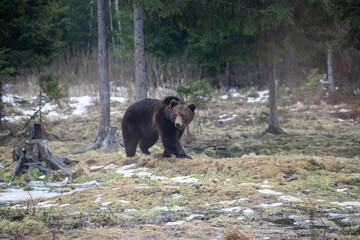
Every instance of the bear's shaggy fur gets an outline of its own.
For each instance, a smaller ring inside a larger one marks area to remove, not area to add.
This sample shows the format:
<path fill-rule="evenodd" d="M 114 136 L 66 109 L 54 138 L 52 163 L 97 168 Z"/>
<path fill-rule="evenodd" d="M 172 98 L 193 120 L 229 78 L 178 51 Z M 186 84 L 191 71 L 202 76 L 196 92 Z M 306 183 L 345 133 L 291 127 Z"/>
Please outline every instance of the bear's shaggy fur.
<path fill-rule="evenodd" d="M 144 99 L 130 106 L 126 111 L 122 120 L 122 133 L 127 157 L 134 157 L 138 143 L 142 153 L 149 154 L 151 153 L 147 150 L 155 144 L 160 136 L 164 147 L 163 157 L 170 157 L 173 153 L 176 157 L 183 158 L 190 158 L 184 151 L 179 141 L 183 133 L 186 126 L 193 120 L 196 108 L 194 104 L 187 104 L 183 102 L 178 97 L 170 96 L 163 100 L 151 99 Z"/>

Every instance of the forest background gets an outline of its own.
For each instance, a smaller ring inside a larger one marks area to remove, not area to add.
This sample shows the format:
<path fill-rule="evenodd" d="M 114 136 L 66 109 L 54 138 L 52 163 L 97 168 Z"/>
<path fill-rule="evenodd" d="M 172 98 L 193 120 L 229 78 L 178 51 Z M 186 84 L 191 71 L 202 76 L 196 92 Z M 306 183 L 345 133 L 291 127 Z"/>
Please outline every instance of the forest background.
<path fill-rule="evenodd" d="M 146 59 L 146 74 L 148 86 L 148 96 L 153 96 L 158 87 L 173 88 L 195 84 L 205 84 L 221 91 L 226 91 L 233 88 L 255 87 L 261 89 L 276 79 L 279 86 L 289 88 L 287 94 L 295 97 L 302 101 L 318 101 L 321 97 L 309 99 L 303 92 L 304 87 L 319 85 L 319 78 L 327 78 L 327 85 L 334 99 L 354 97 L 359 94 L 359 77 L 360 18 L 359 1 L 310 0 L 302 1 L 243 1 L 202 0 L 168 1 L 161 0 L 149 1 L 138 1 L 145 9 L 144 24 Z M 0 44 L 0 89 L 1 97 L 6 84 L 17 79 L 27 91 L 38 92 L 39 83 L 38 78 L 40 73 L 51 72 L 59 83 L 80 86 L 73 94 L 98 91 L 97 30 L 97 1 L 68 0 L 56 1 L 30 1 L 20 0 L 15 3 L 11 1 L 1 1 L 0 8 L 2 15 Z M 114 86 L 127 86 L 132 100 L 134 97 L 134 42 L 133 1 L 108 0 L 106 4 L 106 33 L 108 41 L 109 79 Z M 9 107 L 0 101 L 0 117 L 5 114 L 4 107 Z"/>

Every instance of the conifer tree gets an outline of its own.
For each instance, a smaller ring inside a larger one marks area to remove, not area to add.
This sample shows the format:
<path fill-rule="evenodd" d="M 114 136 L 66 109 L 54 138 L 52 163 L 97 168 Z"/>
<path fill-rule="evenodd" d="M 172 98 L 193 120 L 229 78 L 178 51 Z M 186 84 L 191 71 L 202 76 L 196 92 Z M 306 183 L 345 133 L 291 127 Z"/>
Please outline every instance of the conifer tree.
<path fill-rule="evenodd" d="M 4 114 L 4 103 L 2 102 L 3 88 L 3 84 L 8 81 L 13 80 L 17 74 L 19 69 L 30 67 L 39 67 L 51 63 L 61 52 L 65 43 L 60 41 L 60 37 L 62 26 L 62 21 L 61 17 L 65 9 L 59 8 L 58 1 L 53 0 L 45 1 L 47 0 L 32 1 L 20 0 L 15 2 L 2 1 L 0 4 L 0 10 L 1 14 L 0 19 L 0 128 Z"/>

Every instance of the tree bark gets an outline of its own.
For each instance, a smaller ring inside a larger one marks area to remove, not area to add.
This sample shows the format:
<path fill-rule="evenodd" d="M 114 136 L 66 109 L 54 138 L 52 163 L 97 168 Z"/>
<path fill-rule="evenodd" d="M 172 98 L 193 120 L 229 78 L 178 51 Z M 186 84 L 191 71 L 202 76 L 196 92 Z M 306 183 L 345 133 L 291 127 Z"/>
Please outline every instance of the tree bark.
<path fill-rule="evenodd" d="M 268 79 L 269 95 L 270 107 L 269 122 L 268 129 L 265 131 L 274 134 L 280 134 L 284 133 L 279 127 L 278 113 L 277 104 L 277 100 L 276 79 L 276 72 L 275 63 L 273 62 L 268 64 Z"/>
<path fill-rule="evenodd" d="M 99 110 L 100 122 L 99 120 L 100 129 L 106 127 L 110 127 L 110 94 L 108 74 L 108 63 L 107 46 L 106 37 L 105 14 L 105 0 L 98 0 L 98 49 L 99 57 L 98 55 L 99 67 L 99 95 L 100 99 L 99 106 Z"/>
<path fill-rule="evenodd" d="M 53 141 L 53 138 L 47 134 L 43 125 L 39 124 L 33 124 L 30 129 L 30 134 L 29 139 L 45 139 L 49 140 L 49 136 Z"/>
<path fill-rule="evenodd" d="M 226 73 L 225 75 L 225 79 L 223 87 L 223 91 L 226 92 L 228 91 L 230 85 L 231 77 L 230 72 L 230 68 L 231 66 L 229 62 L 227 60 L 226 64 L 226 68 L 225 73 Z"/>
<path fill-rule="evenodd" d="M 115 6 L 116 14 L 119 10 L 119 9 L 118 5 L 118 3 L 119 5 L 118 0 L 115 0 Z M 121 23 L 119 19 L 118 20 L 118 30 L 121 31 Z"/>
<path fill-rule="evenodd" d="M 119 140 L 117 138 L 115 133 L 116 131 L 114 127 L 110 127 L 110 91 L 108 73 L 108 60 L 106 38 L 105 15 L 105 0 L 98 0 L 98 40 L 99 62 L 99 95 L 100 99 L 99 104 L 99 127 L 98 134 L 95 140 L 92 144 L 83 147 L 70 154 L 76 154 L 100 148 L 102 148 L 104 152 L 117 151 L 120 146 Z"/>
<path fill-rule="evenodd" d="M 115 42 L 113 32 L 114 32 L 113 29 L 113 24 L 112 9 L 112 3 L 111 5 L 112 0 L 109 0 L 109 17 L 110 27 L 111 33 L 112 45 L 113 53 L 115 53 L 115 49 L 114 51 L 115 46 Z"/>
<path fill-rule="evenodd" d="M 3 90 L 3 84 L 1 78 L 0 80 L 0 130 L 4 129 L 3 128 L 3 121 L 2 119 L 4 115 L 3 110 L 4 112 L 3 104 L 4 106 L 3 100 L 2 102 Z"/>
<path fill-rule="evenodd" d="M 327 70 L 328 74 L 329 90 L 332 92 L 336 91 L 335 90 L 335 84 L 333 70 L 333 50 L 329 47 L 327 50 Z"/>
<path fill-rule="evenodd" d="M 92 33 L 92 29 L 93 13 L 93 0 L 90 0 L 90 13 L 89 28 L 88 43 L 87 52 L 87 56 L 88 58 L 91 51 L 91 45 Z"/>
<path fill-rule="evenodd" d="M 145 50 L 144 33 L 144 9 L 143 5 L 138 4 L 134 4 L 134 48 L 135 54 L 134 52 L 135 62 L 135 83 L 136 101 L 139 101 L 143 99 L 147 98 L 147 91 L 146 68 Z"/>

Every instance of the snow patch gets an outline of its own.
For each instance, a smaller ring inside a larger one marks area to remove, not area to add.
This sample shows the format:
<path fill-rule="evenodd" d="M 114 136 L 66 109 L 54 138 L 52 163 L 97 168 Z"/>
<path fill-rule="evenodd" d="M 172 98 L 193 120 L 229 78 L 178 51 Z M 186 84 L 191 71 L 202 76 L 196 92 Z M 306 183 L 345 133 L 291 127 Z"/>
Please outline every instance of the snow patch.
<path fill-rule="evenodd" d="M 177 225 L 181 225 L 185 223 L 186 223 L 186 221 L 180 220 L 179 221 L 171 222 L 166 223 L 165 225 L 172 226 Z"/>
<path fill-rule="evenodd" d="M 353 110 L 349 109 L 345 109 L 343 108 L 338 111 L 342 113 L 350 112 Z"/>
<path fill-rule="evenodd" d="M 228 204 L 228 205 L 232 204 L 236 202 L 236 200 L 231 200 L 233 201 L 219 201 L 218 204 Z"/>
<path fill-rule="evenodd" d="M 331 202 L 331 204 L 332 204 L 345 207 L 350 206 L 360 207 L 360 202 L 347 201 L 345 202 Z"/>
<path fill-rule="evenodd" d="M 166 206 L 162 207 L 160 206 L 156 206 L 150 210 L 170 211 L 177 211 L 182 210 L 185 208 L 178 206 L 175 205 L 174 207 L 170 208 L 169 208 Z"/>
<path fill-rule="evenodd" d="M 121 103 L 125 103 L 126 102 L 126 98 L 122 97 L 111 97 L 110 100 L 113 101 L 120 102 Z"/>
<path fill-rule="evenodd" d="M 270 204 L 261 204 L 258 206 L 264 208 L 273 207 L 278 207 L 283 205 L 283 203 L 274 203 Z"/>
<path fill-rule="evenodd" d="M 282 193 L 281 192 L 277 192 L 269 189 L 265 189 L 261 190 L 256 190 L 259 192 L 264 194 L 268 194 L 281 195 Z"/>
<path fill-rule="evenodd" d="M 262 91 L 258 91 L 258 95 L 260 96 L 256 98 L 252 97 L 248 97 L 247 102 L 248 103 L 266 103 L 268 100 L 269 90 L 266 90 Z"/>
<path fill-rule="evenodd" d="M 253 210 L 249 208 L 248 208 L 244 210 L 243 213 L 245 215 L 251 216 L 255 214 L 254 210 Z"/>
<path fill-rule="evenodd" d="M 336 192 L 343 192 L 347 190 L 349 188 L 345 188 L 341 189 L 336 189 Z"/>
<path fill-rule="evenodd" d="M 9 188 L 4 190 L 0 195 L 0 202 L 8 203 L 9 202 L 25 201 L 32 200 L 49 198 L 62 195 L 67 194 L 101 185 L 97 181 L 93 180 L 95 181 L 90 181 L 85 183 L 79 184 L 72 184 L 71 187 L 63 187 L 67 184 L 63 182 L 49 182 L 49 183 L 41 181 L 31 181 L 27 184 L 32 190 L 27 191 L 21 188 Z"/>
<path fill-rule="evenodd" d="M 172 181 L 180 183 L 194 183 L 198 182 L 198 179 L 193 177 L 194 176 L 190 175 L 188 176 L 180 176 L 172 178 L 171 179 Z"/>
<path fill-rule="evenodd" d="M 228 212 L 240 212 L 241 208 L 240 206 L 237 206 L 233 207 L 225 208 L 221 209 L 221 211 Z"/>
<path fill-rule="evenodd" d="M 106 206 L 110 205 L 112 203 L 110 202 L 103 202 L 105 203 L 101 203 L 101 206 L 105 207 Z"/>
<path fill-rule="evenodd" d="M 225 101 L 228 100 L 229 96 L 227 95 L 223 95 L 219 97 L 220 99 Z"/>
<path fill-rule="evenodd" d="M 280 196 L 279 199 L 284 200 L 290 202 L 302 202 L 304 201 L 298 198 L 292 197 L 294 196 L 282 195 L 284 196 Z"/>
<path fill-rule="evenodd" d="M 91 165 L 90 170 L 93 171 L 100 169 L 104 167 L 103 165 L 99 166 L 92 166 Z"/>
<path fill-rule="evenodd" d="M 87 107 L 92 105 L 93 98 L 90 96 L 83 96 L 79 97 L 71 97 L 69 98 L 70 102 L 69 104 L 72 108 L 76 108 L 74 109 L 72 114 L 75 115 L 82 116 L 86 116 L 87 109 L 86 109 Z"/>
<path fill-rule="evenodd" d="M 114 164 L 110 164 L 104 167 L 105 170 L 111 169 L 115 169 L 116 167 L 116 165 Z"/>
<path fill-rule="evenodd" d="M 236 114 L 232 114 L 232 116 L 224 119 L 221 119 L 219 119 L 218 122 L 225 122 L 230 121 L 234 119 L 239 115 Z M 220 115 L 220 117 L 221 118 L 221 116 L 224 116 L 222 115 Z M 225 115 L 226 117 L 226 114 Z"/>

